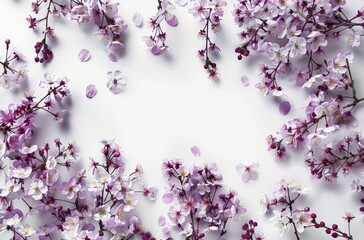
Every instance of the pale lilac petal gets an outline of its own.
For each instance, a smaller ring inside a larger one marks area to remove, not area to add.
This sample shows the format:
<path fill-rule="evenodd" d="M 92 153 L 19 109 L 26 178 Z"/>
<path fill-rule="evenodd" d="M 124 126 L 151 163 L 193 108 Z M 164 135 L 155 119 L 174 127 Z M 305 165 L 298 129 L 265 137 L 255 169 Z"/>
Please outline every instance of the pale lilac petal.
<path fill-rule="evenodd" d="M 241 82 L 243 85 L 244 86 L 248 86 L 249 84 L 249 78 L 248 77 L 244 75 L 244 76 L 241 77 Z"/>
<path fill-rule="evenodd" d="M 248 182 L 251 178 L 251 173 L 247 171 L 244 171 L 242 174 L 242 179 L 244 183 Z"/>
<path fill-rule="evenodd" d="M 158 223 L 160 226 L 164 226 L 166 222 L 166 220 L 164 216 L 160 216 L 158 219 Z"/>
<path fill-rule="evenodd" d="M 109 53 L 108 57 L 110 61 L 115 62 L 117 61 L 117 57 L 116 54 L 112 53 Z"/>
<path fill-rule="evenodd" d="M 158 55 L 160 53 L 160 49 L 158 45 L 154 45 L 151 50 L 151 51 L 154 55 Z"/>
<path fill-rule="evenodd" d="M 90 54 L 89 50 L 85 49 L 82 49 L 78 55 L 78 57 L 81 62 L 85 62 L 89 60 L 90 58 Z"/>
<path fill-rule="evenodd" d="M 170 204 L 174 199 L 173 194 L 171 193 L 165 193 L 162 198 L 163 202 L 167 204 Z"/>
<path fill-rule="evenodd" d="M 163 235 L 164 234 L 168 234 L 170 230 L 169 227 L 164 227 L 162 230 Z"/>
<path fill-rule="evenodd" d="M 291 108 L 291 106 L 289 102 L 288 101 L 284 101 L 280 103 L 279 108 L 279 112 L 283 115 L 287 115 L 289 112 Z"/>
<path fill-rule="evenodd" d="M 87 86 L 86 91 L 86 96 L 91 99 L 96 95 L 97 91 L 95 85 L 91 84 Z"/>
<path fill-rule="evenodd" d="M 250 174 L 250 180 L 257 180 L 258 178 L 258 172 L 254 171 L 251 171 Z"/>
<path fill-rule="evenodd" d="M 240 172 L 238 173 L 245 171 L 246 166 L 244 165 L 246 164 L 239 163 L 241 164 L 237 164 L 235 167 L 236 171 Z"/>
<path fill-rule="evenodd" d="M 259 167 L 259 163 L 255 162 L 253 162 L 250 166 L 250 168 L 255 169 Z"/>
<path fill-rule="evenodd" d="M 197 157 L 201 155 L 200 149 L 196 146 L 195 145 L 191 147 L 191 151 L 195 158 L 196 157 Z"/>
<path fill-rule="evenodd" d="M 174 15 L 170 20 L 166 20 L 167 23 L 171 26 L 177 26 L 178 24 L 178 20 L 176 16 Z"/>
<path fill-rule="evenodd" d="M 136 12 L 135 14 L 134 12 L 133 18 L 133 22 L 136 27 L 141 27 L 143 23 L 143 19 L 142 15 L 138 12 Z"/>
<path fill-rule="evenodd" d="M 187 5 L 188 1 L 189 0 L 175 0 L 175 1 L 179 6 L 183 6 Z"/>
<path fill-rule="evenodd" d="M 115 79 L 119 79 L 122 78 L 122 72 L 120 70 L 116 70 L 114 73 L 114 77 Z"/>

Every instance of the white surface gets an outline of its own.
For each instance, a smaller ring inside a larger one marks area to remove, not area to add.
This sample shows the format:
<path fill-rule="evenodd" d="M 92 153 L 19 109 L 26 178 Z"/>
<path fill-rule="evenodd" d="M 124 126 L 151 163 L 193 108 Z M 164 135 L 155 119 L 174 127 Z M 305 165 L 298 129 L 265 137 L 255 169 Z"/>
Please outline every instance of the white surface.
<path fill-rule="evenodd" d="M 150 30 L 146 26 L 146 19 L 155 13 L 156 1 L 127 0 L 121 1 L 120 12 L 128 24 L 125 55 L 117 62 L 113 63 L 108 60 L 105 45 L 90 35 L 94 30 L 84 30 L 75 23 L 67 21 L 52 22 L 57 34 L 57 41 L 52 47 L 55 57 L 49 65 L 33 64 L 33 46 L 40 36 L 29 30 L 25 18 L 30 14 L 30 1 L 8 1 L 1 2 L 0 15 L 1 28 L 0 41 L 8 38 L 26 54 L 31 71 L 29 88 L 35 90 L 39 97 L 43 91 L 36 86 L 46 71 L 59 76 L 68 76 L 71 80 L 70 85 L 72 97 L 68 124 L 61 126 L 43 114 L 38 121 L 41 134 L 36 141 L 43 143 L 59 136 L 66 142 L 76 141 L 81 149 L 80 161 L 87 165 L 89 156 L 98 156 L 100 145 L 98 140 L 115 138 L 122 148 L 127 166 L 131 169 L 138 163 L 142 163 L 148 184 L 158 186 L 160 193 L 156 202 L 138 206 L 144 223 L 158 237 L 163 237 L 156 221 L 158 217 L 169 209 L 160 200 L 166 184 L 160 173 L 162 160 L 168 158 L 182 158 L 185 164 L 191 165 L 195 162 L 216 161 L 225 179 L 227 188 L 233 188 L 238 191 L 241 200 L 249 212 L 244 216 L 244 221 L 252 218 L 259 222 L 260 228 L 265 234 L 267 239 L 280 239 L 268 219 L 259 215 L 258 202 L 266 192 L 270 197 L 276 183 L 282 178 L 292 178 L 312 187 L 312 191 L 305 201 L 328 223 L 337 222 L 341 227 L 345 224 L 340 217 L 348 210 L 358 214 L 359 202 L 356 196 L 350 192 L 351 179 L 358 176 L 352 175 L 337 185 L 329 186 L 323 182 L 311 178 L 308 169 L 305 165 L 303 153 L 299 154 L 286 164 L 277 164 L 272 154 L 266 151 L 265 137 L 279 129 L 282 124 L 294 117 L 302 114 L 299 107 L 303 100 L 303 95 L 287 84 L 287 89 L 293 108 L 287 117 L 279 115 L 277 104 L 262 96 L 253 86 L 258 79 L 258 63 L 253 59 L 237 62 L 234 50 L 238 43 L 236 35 L 238 31 L 231 16 L 232 4 L 228 6 L 223 22 L 223 30 L 217 37 L 222 53 L 217 62 L 221 78 L 219 83 L 211 82 L 196 55 L 197 50 L 203 46 L 203 41 L 196 38 L 200 23 L 187 13 L 187 8 L 178 8 L 176 12 L 180 25 L 176 28 L 166 27 L 168 38 L 167 42 L 174 52 L 169 56 L 153 56 L 142 40 L 142 36 L 150 34 Z M 244 184 L 234 169 L 236 164 L 249 159 L 260 162 L 259 180 Z M 128 83 L 127 89 L 118 95 L 112 94 L 106 87 L 106 72 L 121 69 Z M 0 89 L 0 107 L 4 108 L 7 104 L 20 98 L 20 94 Z M 237 239 L 241 234 L 242 221 L 230 225 L 229 239 Z M 140 12 L 145 20 L 143 29 L 135 28 L 131 19 L 135 12 Z M 76 58 L 82 48 L 90 49 L 91 60 L 83 64 Z M 95 84 L 98 90 L 96 97 L 90 100 L 85 97 L 85 89 L 88 84 Z M 357 219 L 353 225 L 353 234 L 359 239 L 363 235 L 362 220 Z M 202 158 L 194 158 L 189 150 L 192 145 L 197 145 L 201 150 Z M 243 87 L 240 81 L 241 75 L 247 75 L 251 81 L 250 87 Z M 310 234 L 308 230 L 302 239 L 318 239 L 325 235 Z M 358 110 L 357 115 L 363 130 L 363 110 Z M 357 56 L 355 67 L 361 65 L 364 61 Z M 353 73 L 359 77 L 361 72 L 356 68 Z M 356 1 L 352 5 L 358 8 L 361 4 Z"/>

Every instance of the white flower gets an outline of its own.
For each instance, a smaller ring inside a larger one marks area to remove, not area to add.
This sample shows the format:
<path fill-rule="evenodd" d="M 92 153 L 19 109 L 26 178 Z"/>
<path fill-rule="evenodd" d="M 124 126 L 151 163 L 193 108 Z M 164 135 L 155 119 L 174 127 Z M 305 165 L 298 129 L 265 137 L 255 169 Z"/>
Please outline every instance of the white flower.
<path fill-rule="evenodd" d="M 308 43 L 311 43 L 311 49 L 314 53 L 315 52 L 321 47 L 326 47 L 328 43 L 328 42 L 326 39 L 326 35 L 318 31 L 312 31 L 308 36 Z"/>
<path fill-rule="evenodd" d="M 313 84 L 317 82 L 321 82 L 322 80 L 322 75 L 320 74 L 316 75 L 315 75 L 310 78 L 307 82 L 302 85 L 302 88 L 311 88 Z"/>
<path fill-rule="evenodd" d="M 133 209 L 136 204 L 137 204 L 137 200 L 135 199 L 133 194 L 126 194 L 124 201 L 125 201 L 125 206 L 124 204 L 123 210 L 126 212 L 128 212 Z"/>
<path fill-rule="evenodd" d="M 351 33 L 347 36 L 347 44 L 348 44 L 352 47 L 356 47 L 360 45 L 361 36 L 359 32 L 354 29 L 351 29 Z"/>
<path fill-rule="evenodd" d="M 303 232 L 305 227 L 309 225 L 311 222 L 311 215 L 309 213 L 300 211 L 301 212 L 297 212 L 293 213 L 292 218 L 292 220 L 296 223 L 296 227 L 298 232 L 301 233 Z"/>
<path fill-rule="evenodd" d="M 121 92 L 122 88 L 123 88 L 128 85 L 127 84 L 126 82 L 122 77 L 122 75 L 121 71 L 117 70 L 113 73 L 110 70 L 107 74 L 109 80 L 108 81 L 106 85 L 114 94 L 117 94 Z"/>
<path fill-rule="evenodd" d="M 28 154 L 33 153 L 38 149 L 37 145 L 32 145 L 32 146 L 28 148 L 29 147 L 24 147 L 18 151 L 23 154 Z"/>
<path fill-rule="evenodd" d="M 267 195 L 265 195 L 263 199 L 260 200 L 259 205 L 260 211 L 262 215 L 263 215 L 268 212 L 269 212 L 269 201 Z"/>
<path fill-rule="evenodd" d="M 28 224 L 25 225 L 21 225 L 18 227 L 18 231 L 22 234 L 23 234 L 24 237 L 29 237 L 37 232 L 31 228 Z"/>
<path fill-rule="evenodd" d="M 258 173 L 256 170 L 259 166 L 259 164 L 255 162 L 251 163 L 250 160 L 247 164 L 241 163 L 235 166 L 237 172 L 242 175 L 242 178 L 244 182 L 248 182 L 250 180 L 256 180 L 258 177 Z"/>
<path fill-rule="evenodd" d="M 300 54 L 301 55 L 305 54 L 306 52 L 306 42 L 305 38 L 301 37 L 298 37 L 294 36 L 293 38 L 292 36 L 286 46 L 286 49 L 290 51 L 290 57 L 294 58 L 295 57 Z"/>
<path fill-rule="evenodd" d="M 21 220 L 21 219 L 18 214 L 15 214 L 13 217 L 6 219 L 3 220 L 3 224 L 9 226 L 17 226 Z"/>
<path fill-rule="evenodd" d="M 46 161 L 46 167 L 48 170 L 52 170 L 57 166 L 57 162 L 55 158 L 56 157 L 49 156 L 47 160 Z"/>
<path fill-rule="evenodd" d="M 111 216 L 110 211 L 110 206 L 108 205 L 105 205 L 101 206 L 96 209 L 96 213 L 94 215 L 94 219 L 97 221 L 102 220 L 100 221 L 105 221 L 109 219 L 110 219 Z"/>
<path fill-rule="evenodd" d="M 275 210 L 273 213 L 274 213 L 274 216 L 268 220 L 271 221 L 274 223 L 274 227 L 276 231 L 278 231 L 280 234 L 280 236 L 283 236 L 287 228 L 287 226 L 284 221 L 283 216 L 282 218 L 281 212 Z"/>
<path fill-rule="evenodd" d="M 359 192 L 363 191 L 363 187 L 361 186 L 360 181 L 359 179 L 355 179 L 357 180 L 353 180 L 351 186 L 351 190 L 354 192 Z"/>
<path fill-rule="evenodd" d="M 9 89 L 15 86 L 15 81 L 13 77 L 7 74 L 4 74 L 0 79 L 0 86 L 1 86 L 5 89 Z"/>
<path fill-rule="evenodd" d="M 14 192 L 14 193 L 18 191 L 19 190 L 21 186 L 17 183 L 16 184 L 14 179 L 9 179 L 5 182 L 5 186 L 0 188 L 2 190 L 0 194 L 1 197 L 5 197 L 9 195 L 10 193 Z"/>
<path fill-rule="evenodd" d="M 184 226 L 183 230 L 178 234 L 185 235 L 183 236 L 187 237 L 191 236 L 193 232 L 192 227 L 193 226 L 189 223 L 188 223 Z"/>
<path fill-rule="evenodd" d="M 271 45 L 268 53 L 269 55 L 269 60 L 270 60 L 275 64 L 281 61 L 283 61 L 286 56 L 287 52 L 285 49 L 286 48 L 281 48 L 279 44 L 274 43 L 272 44 Z"/>
<path fill-rule="evenodd" d="M 32 184 L 31 183 L 27 192 L 27 194 L 33 197 L 33 199 L 38 200 L 42 199 L 43 194 L 47 193 L 48 189 L 48 187 L 44 185 L 43 181 L 38 179 L 36 179 Z"/>
<path fill-rule="evenodd" d="M 11 170 L 11 176 L 15 178 L 24 179 L 29 177 L 32 172 L 32 167 L 29 166 L 29 167 L 22 168 L 22 167 L 15 168 Z"/>
<path fill-rule="evenodd" d="M 62 227 L 67 230 L 73 230 L 78 228 L 79 224 L 79 218 L 77 217 L 67 217 L 65 222 L 63 223 Z"/>

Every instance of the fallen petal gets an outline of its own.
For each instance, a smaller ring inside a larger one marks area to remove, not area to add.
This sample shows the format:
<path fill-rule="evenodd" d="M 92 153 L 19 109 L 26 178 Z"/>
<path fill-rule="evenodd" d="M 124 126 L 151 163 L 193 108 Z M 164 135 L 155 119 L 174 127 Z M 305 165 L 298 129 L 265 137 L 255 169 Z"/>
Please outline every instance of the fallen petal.
<path fill-rule="evenodd" d="M 85 62 L 89 60 L 90 58 L 90 54 L 89 50 L 85 49 L 82 49 L 78 55 L 78 57 L 81 62 Z"/>
<path fill-rule="evenodd" d="M 136 12 L 135 14 L 134 12 L 133 18 L 133 22 L 136 27 L 141 27 L 143 24 L 143 19 L 142 15 L 138 12 Z"/>
<path fill-rule="evenodd" d="M 200 149 L 196 146 L 195 145 L 191 147 L 191 151 L 195 158 L 196 157 L 197 157 L 201 155 Z"/>
<path fill-rule="evenodd" d="M 279 106 L 279 112 L 283 115 L 287 115 L 289 112 L 291 108 L 291 106 L 289 102 L 288 101 L 284 101 L 280 103 Z"/>
<path fill-rule="evenodd" d="M 158 219 L 158 223 L 160 226 L 164 226 L 166 222 L 166 220 L 164 216 L 160 216 Z"/>
<path fill-rule="evenodd" d="M 241 82 L 243 85 L 244 86 L 248 86 L 249 84 L 249 78 L 248 77 L 244 75 L 244 76 L 241 77 Z"/>
<path fill-rule="evenodd" d="M 115 54 L 113 53 L 109 53 L 108 57 L 110 61 L 115 62 L 117 61 L 117 58 Z"/>
<path fill-rule="evenodd" d="M 96 85 L 91 84 L 87 86 L 86 91 L 86 96 L 90 99 L 91 99 L 96 95 L 97 91 L 96 87 L 94 86 Z"/>
<path fill-rule="evenodd" d="M 172 193 L 165 193 L 162 198 L 163 202 L 167 204 L 170 204 L 173 200 L 174 198 Z"/>
<path fill-rule="evenodd" d="M 183 6 L 187 5 L 188 1 L 189 0 L 175 0 L 175 1 L 179 6 Z"/>

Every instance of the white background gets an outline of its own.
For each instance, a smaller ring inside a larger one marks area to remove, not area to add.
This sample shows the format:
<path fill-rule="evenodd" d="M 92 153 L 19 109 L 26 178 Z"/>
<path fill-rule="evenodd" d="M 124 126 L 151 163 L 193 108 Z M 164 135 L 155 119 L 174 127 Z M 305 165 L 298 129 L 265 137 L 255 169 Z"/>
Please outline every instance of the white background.
<path fill-rule="evenodd" d="M 164 159 L 181 158 L 186 165 L 216 161 L 224 177 L 227 188 L 238 190 L 241 201 L 249 212 L 237 223 L 231 224 L 228 239 L 237 239 L 241 234 L 242 222 L 252 218 L 258 221 L 267 239 L 279 239 L 267 217 L 260 216 L 258 204 L 265 192 L 270 197 L 277 182 L 282 178 L 292 178 L 312 187 L 312 191 L 303 202 L 328 223 L 337 223 L 341 226 L 346 225 L 341 218 L 345 211 L 352 211 L 358 216 L 359 201 L 357 196 L 350 191 L 350 182 L 359 175 L 351 175 L 334 186 L 312 178 L 304 162 L 305 157 L 303 151 L 284 164 L 275 162 L 273 154 L 266 151 L 265 136 L 278 130 L 283 123 L 296 116 L 302 116 L 302 111 L 299 107 L 304 99 L 304 93 L 290 83 L 286 84 L 286 91 L 293 108 L 287 117 L 282 116 L 274 99 L 265 97 L 252 86 L 258 81 L 258 58 L 254 57 L 237 62 L 234 50 L 238 43 L 237 30 L 231 15 L 232 3 L 228 5 L 222 24 L 224 30 L 215 37 L 222 52 L 221 56 L 216 60 L 221 77 L 220 82 L 210 82 L 202 63 L 196 56 L 197 50 L 203 47 L 204 41 L 197 39 L 197 32 L 202 25 L 187 12 L 187 8 L 178 7 L 176 14 L 180 21 L 177 28 L 165 27 L 168 35 L 167 42 L 173 51 L 171 55 L 153 56 L 142 40 L 142 36 L 151 34 L 145 20 L 143 28 L 135 28 L 132 22 L 132 16 L 138 10 L 146 19 L 156 13 L 156 1 L 128 0 L 120 1 L 120 14 L 129 25 L 125 40 L 126 50 L 117 63 L 108 61 L 105 45 L 92 36 L 94 29 L 65 20 L 54 20 L 50 22 L 57 32 L 57 38 L 51 45 L 55 57 L 50 64 L 42 65 L 33 63 L 33 45 L 42 37 L 29 29 L 25 19 L 31 12 L 30 0 L 7 0 L 0 4 L 0 48 L 2 57 L 5 46 L 2 42 L 7 38 L 12 39 L 12 45 L 18 46 L 27 57 L 30 70 L 29 90 L 35 90 L 38 97 L 45 92 L 37 87 L 45 72 L 69 77 L 72 96 L 68 109 L 69 115 L 64 124 L 59 125 L 43 114 L 38 118 L 39 134 L 36 141 L 41 144 L 59 136 L 64 142 L 76 141 L 81 148 L 80 161 L 87 167 L 89 156 L 98 156 L 100 147 L 99 139 L 115 139 L 121 146 L 127 166 L 131 169 L 139 162 L 143 165 L 147 185 L 157 185 L 160 191 L 156 203 L 143 202 L 137 206 L 143 222 L 159 238 L 163 237 L 157 225 L 157 219 L 162 214 L 166 214 L 168 208 L 160 201 L 166 185 L 161 173 L 161 164 Z M 259 180 L 244 184 L 235 170 L 235 165 L 247 160 L 260 162 Z M 113 95 L 106 87 L 106 73 L 118 69 L 122 71 L 129 85 L 120 95 Z M 0 107 L 4 108 L 10 103 L 20 100 L 22 90 L 9 91 L 0 89 Z M 359 85 L 359 94 L 364 94 L 359 67 L 364 63 L 363 50 L 356 55 L 353 71 Z M 353 233 L 359 240 L 363 234 L 363 220 L 357 218 L 353 225 Z M 91 100 L 84 97 L 87 84 L 95 84 L 99 93 Z M 89 49 L 92 56 L 89 62 L 82 63 L 76 58 L 82 48 Z M 303 235 L 303 239 L 321 239 L 326 236 L 310 230 Z M 198 145 L 202 154 L 200 158 L 193 157 L 189 149 L 192 145 Z M 249 76 L 251 83 L 249 87 L 243 87 L 239 79 L 243 75 Z M 352 13 L 361 6 L 360 1 L 351 1 L 350 6 Z M 364 116 L 363 109 L 356 112 L 360 125 Z M 282 239 L 290 239 L 289 234 Z"/>

